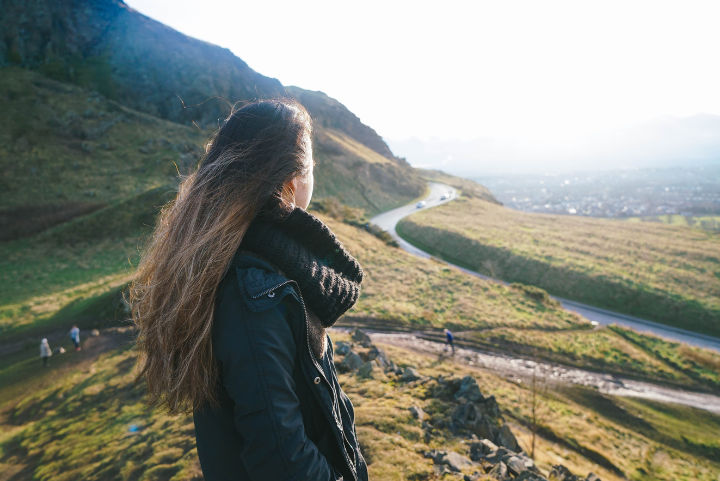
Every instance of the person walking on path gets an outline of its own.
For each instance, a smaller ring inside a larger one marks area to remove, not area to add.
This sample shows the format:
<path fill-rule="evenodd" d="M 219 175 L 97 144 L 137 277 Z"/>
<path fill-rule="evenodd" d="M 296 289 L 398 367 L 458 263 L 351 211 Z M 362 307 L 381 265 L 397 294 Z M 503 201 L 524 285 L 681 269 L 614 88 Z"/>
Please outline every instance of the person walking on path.
<path fill-rule="evenodd" d="M 451 331 L 447 329 L 443 329 L 446 336 L 445 349 L 443 350 L 447 351 L 449 345 L 452 349 L 453 356 L 455 354 L 455 350 L 453 341 L 455 340 Z"/>
<path fill-rule="evenodd" d="M 81 350 L 80 343 L 80 332 L 79 328 L 75 325 L 74 324 L 72 328 L 70 331 L 70 336 L 75 346 L 76 351 L 80 351 Z"/>
<path fill-rule="evenodd" d="M 42 358 L 44 367 L 48 367 L 48 360 L 51 355 L 52 357 L 52 351 L 46 338 L 43 338 L 40 344 L 40 357 Z"/>
<path fill-rule="evenodd" d="M 200 465 L 206 481 L 230 480 L 245 481 L 368 481 L 368 471 L 357 438 L 353 405 L 339 384 L 331 339 L 325 331 L 357 302 L 363 277 L 362 267 L 321 220 L 306 211 L 313 192 L 312 124 L 309 114 L 298 102 L 283 99 L 257 101 L 233 110 L 209 142 L 196 168 L 180 185 L 177 198 L 162 210 L 149 244 L 139 264 L 130 291 L 131 312 L 138 331 L 139 380 L 146 380 L 149 401 L 171 413 L 192 413 Z"/>

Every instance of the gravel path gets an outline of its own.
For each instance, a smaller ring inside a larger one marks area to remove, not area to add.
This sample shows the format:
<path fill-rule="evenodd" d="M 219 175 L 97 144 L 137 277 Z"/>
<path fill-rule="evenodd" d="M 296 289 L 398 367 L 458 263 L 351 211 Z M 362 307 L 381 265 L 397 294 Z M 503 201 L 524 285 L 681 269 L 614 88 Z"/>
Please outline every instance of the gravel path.
<path fill-rule="evenodd" d="M 720 414 L 720 396 L 692 392 L 660 386 L 649 383 L 620 378 L 609 374 L 598 373 L 542 362 L 537 362 L 505 355 L 495 354 L 457 347 L 455 356 L 450 356 L 444 350 L 444 343 L 425 340 L 408 333 L 368 332 L 374 342 L 388 344 L 431 355 L 441 356 L 453 361 L 485 369 L 509 378 L 514 378 L 519 382 L 526 382 L 535 372 L 536 376 L 555 382 L 597 387 L 601 392 L 612 395 L 642 398 L 661 402 L 674 403 L 701 409 Z"/>

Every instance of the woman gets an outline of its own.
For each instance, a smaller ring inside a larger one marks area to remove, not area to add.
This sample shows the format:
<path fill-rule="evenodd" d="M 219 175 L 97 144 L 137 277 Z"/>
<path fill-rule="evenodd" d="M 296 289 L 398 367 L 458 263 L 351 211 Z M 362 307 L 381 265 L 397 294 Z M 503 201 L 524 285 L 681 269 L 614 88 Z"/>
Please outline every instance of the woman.
<path fill-rule="evenodd" d="M 200 465 L 207 480 L 367 480 L 367 469 L 356 439 L 353 406 L 338 384 L 331 342 L 325 331 L 357 301 L 363 274 L 360 266 L 321 221 L 305 211 L 314 191 L 310 117 L 303 107 L 289 99 L 254 102 L 232 113 L 208 144 L 197 170 L 182 182 L 176 201 L 163 209 L 148 248 L 140 264 L 130 292 L 133 317 L 139 329 L 139 379 L 146 379 L 150 401 L 174 413 L 193 412 Z"/>

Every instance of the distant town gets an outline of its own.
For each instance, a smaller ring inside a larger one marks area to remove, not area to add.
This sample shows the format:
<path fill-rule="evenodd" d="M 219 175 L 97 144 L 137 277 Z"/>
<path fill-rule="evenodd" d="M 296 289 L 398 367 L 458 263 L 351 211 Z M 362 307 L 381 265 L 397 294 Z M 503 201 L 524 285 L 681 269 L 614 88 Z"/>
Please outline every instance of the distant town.
<path fill-rule="evenodd" d="M 474 179 L 486 186 L 505 206 L 522 211 L 613 218 L 670 216 L 699 217 L 720 214 L 720 166 L 698 168 L 648 169 L 620 171 L 582 172 L 575 173 L 494 176 Z"/>

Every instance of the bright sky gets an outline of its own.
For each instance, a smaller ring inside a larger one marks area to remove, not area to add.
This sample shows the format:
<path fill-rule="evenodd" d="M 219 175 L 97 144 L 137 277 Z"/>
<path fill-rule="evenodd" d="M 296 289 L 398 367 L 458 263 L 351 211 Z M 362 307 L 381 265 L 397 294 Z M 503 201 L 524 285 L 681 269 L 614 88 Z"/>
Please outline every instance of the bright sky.
<path fill-rule="evenodd" d="M 261 74 L 279 79 L 284 84 L 322 91 L 342 102 L 386 139 L 421 138 L 468 138 L 494 136 L 561 140 L 666 116 L 688 116 L 699 113 L 720 114 L 720 2 L 663 1 L 550 1 L 436 2 L 367 0 L 361 2 L 276 0 L 239 1 L 213 0 L 125 0 L 131 7 L 184 33 L 230 49 Z"/>

